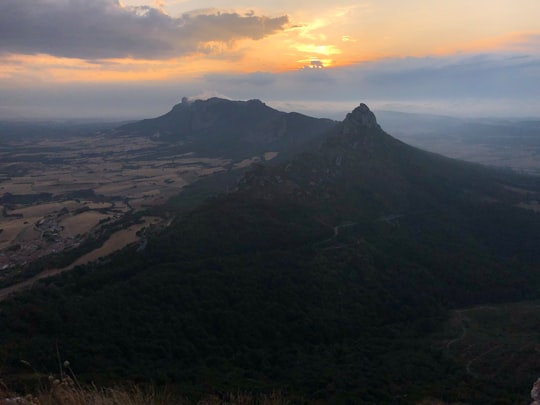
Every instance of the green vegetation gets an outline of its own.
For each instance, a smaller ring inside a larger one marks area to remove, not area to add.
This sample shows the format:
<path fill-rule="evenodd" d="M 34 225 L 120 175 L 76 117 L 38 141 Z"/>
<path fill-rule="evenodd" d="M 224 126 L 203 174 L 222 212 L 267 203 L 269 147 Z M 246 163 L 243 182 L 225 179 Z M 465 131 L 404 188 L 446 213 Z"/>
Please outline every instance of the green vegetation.
<path fill-rule="evenodd" d="M 440 347 L 444 355 L 456 361 L 475 382 L 474 387 L 468 387 L 460 397 L 470 403 L 526 403 L 526 394 L 535 380 L 535 376 L 540 375 L 540 366 L 538 362 L 538 347 L 540 314 L 538 301 L 494 305 L 486 305 L 464 309 L 456 310 L 440 330 L 433 335 L 433 347 Z M 504 387 L 505 396 L 501 396 L 501 387 Z"/>
<path fill-rule="evenodd" d="M 0 388 L 0 401 L 4 395 L 12 403 L 27 405 L 93 405 L 97 404 L 104 405 L 169 405 L 173 404 L 180 405 L 285 405 L 293 403 L 299 403 L 297 398 L 287 398 L 278 393 L 267 395 L 255 395 L 244 393 L 232 393 L 217 395 L 205 395 L 199 399 L 191 400 L 179 393 L 162 390 L 149 389 L 145 390 L 136 385 L 127 387 L 99 388 L 95 386 L 79 387 L 68 381 L 52 380 L 50 388 L 40 390 L 34 394 L 28 394 L 23 397 L 7 392 L 3 393 Z"/>
<path fill-rule="evenodd" d="M 39 370 L 54 369 L 56 346 L 65 358 L 75 359 L 81 380 L 107 384 L 129 381 L 176 387 L 190 399 L 208 393 L 243 391 L 259 395 L 280 390 L 288 397 L 325 402 L 379 404 L 409 404 L 435 397 L 444 400 L 507 404 L 524 402 L 539 370 L 529 363 L 515 383 L 486 387 L 480 366 L 467 369 L 468 354 L 460 350 L 459 336 L 463 326 L 444 328 L 455 317 L 448 310 L 468 306 L 540 298 L 538 264 L 540 260 L 540 214 L 514 207 L 526 192 L 538 194 L 540 186 L 538 179 L 510 174 L 448 159 L 412 148 L 384 134 L 365 105 L 354 111 L 345 122 L 334 129 L 321 149 L 275 167 L 258 166 L 246 174 L 237 192 L 212 198 L 195 210 L 177 219 L 162 234 L 148 235 L 148 245 L 141 253 L 129 248 L 111 257 L 107 264 L 82 267 L 2 303 L 0 315 L 0 351 L 0 359 L 10 386 L 23 387 L 21 359 L 28 360 Z M 494 368 L 511 355 L 501 345 Z"/>
<path fill-rule="evenodd" d="M 35 203 L 40 201 L 44 202 L 48 202 L 52 200 L 53 195 L 49 193 L 45 193 L 22 195 L 14 195 L 6 191 L 0 198 L 0 204 L 8 205 L 13 204 L 28 204 Z M 4 216 L 10 216 L 6 214 L 6 209 L 4 206 Z"/>
<path fill-rule="evenodd" d="M 176 104 L 170 112 L 159 117 L 128 124 L 118 128 L 119 134 L 130 136 L 145 136 L 167 142 L 175 148 L 175 153 L 194 153 L 200 156 L 207 156 L 229 158 L 239 161 L 270 151 L 280 151 L 280 159 L 285 155 L 289 157 L 321 139 L 320 133 L 334 125 L 334 121 L 327 119 L 318 119 L 295 113 L 286 113 L 270 108 L 257 99 L 245 102 L 214 98 Z"/>

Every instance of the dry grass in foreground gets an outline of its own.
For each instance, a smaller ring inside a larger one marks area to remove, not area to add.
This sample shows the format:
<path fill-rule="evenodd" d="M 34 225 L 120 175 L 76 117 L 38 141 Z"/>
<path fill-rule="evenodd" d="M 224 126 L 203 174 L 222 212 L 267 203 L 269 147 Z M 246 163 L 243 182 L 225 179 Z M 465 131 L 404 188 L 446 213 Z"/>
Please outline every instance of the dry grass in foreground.
<path fill-rule="evenodd" d="M 193 404 L 200 405 L 283 405 L 291 403 L 279 394 L 273 394 L 269 396 L 255 396 L 240 393 L 228 395 L 224 398 L 209 396 L 197 401 L 193 401 L 168 392 L 146 391 L 136 386 L 125 388 L 101 388 L 93 386 L 83 388 L 70 382 L 54 380 L 49 389 L 42 389 L 34 395 L 29 394 L 23 397 L 10 393 L 4 388 L 0 386 L 0 405 L 12 405 L 16 404 L 23 405 L 189 405 Z"/>
<path fill-rule="evenodd" d="M 209 394 L 196 401 L 187 398 L 176 392 L 151 388 L 142 388 L 136 385 L 128 385 L 111 388 L 99 387 L 95 385 L 84 386 L 80 384 L 68 361 L 61 362 L 60 355 L 57 348 L 57 353 L 59 365 L 59 374 L 57 378 L 50 374 L 43 384 L 42 375 L 35 370 L 29 362 L 22 360 L 20 362 L 33 370 L 37 381 L 41 379 L 41 387 L 32 394 L 21 395 L 11 392 L 7 386 L 0 379 L 0 405 L 140 405 L 287 405 L 293 403 L 280 393 L 273 393 L 269 395 L 253 395 L 244 393 L 228 394 L 218 396 Z"/>

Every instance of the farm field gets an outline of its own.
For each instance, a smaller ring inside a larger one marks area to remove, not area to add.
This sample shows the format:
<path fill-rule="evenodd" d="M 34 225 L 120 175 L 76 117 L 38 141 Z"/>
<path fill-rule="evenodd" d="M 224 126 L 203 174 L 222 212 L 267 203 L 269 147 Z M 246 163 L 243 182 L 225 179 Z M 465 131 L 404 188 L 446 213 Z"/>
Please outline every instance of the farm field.
<path fill-rule="evenodd" d="M 163 204 L 171 197 L 181 192 L 183 187 L 196 181 L 202 177 L 234 168 L 234 163 L 226 159 L 198 157 L 188 153 L 176 153 L 174 145 L 142 137 L 115 137 L 112 132 L 90 135 L 67 137 L 45 137 L 29 140 L 8 140 L 0 144 L 0 278 L 2 272 L 31 263 L 42 257 L 78 247 L 90 236 L 95 235 L 105 226 L 110 226 L 131 214 Z M 124 230 L 115 232 L 102 247 L 80 258 L 77 264 L 97 259 L 137 240 L 136 231 L 142 229 L 139 224 L 135 230 L 127 225 Z M 146 225 L 158 225 L 161 220 L 153 217 Z"/>
<path fill-rule="evenodd" d="M 99 248 L 95 249 L 88 253 L 81 256 L 68 266 L 61 268 L 53 268 L 45 270 L 34 276 L 28 278 L 21 282 L 15 283 L 6 288 L 0 289 L 0 301 L 4 300 L 12 294 L 19 291 L 31 288 L 35 282 L 73 269 L 77 266 L 84 265 L 111 254 L 133 243 L 142 242 L 138 232 L 149 226 L 161 224 L 162 219 L 158 217 L 143 217 L 140 223 L 132 225 L 125 229 L 122 229 L 112 234 Z"/>

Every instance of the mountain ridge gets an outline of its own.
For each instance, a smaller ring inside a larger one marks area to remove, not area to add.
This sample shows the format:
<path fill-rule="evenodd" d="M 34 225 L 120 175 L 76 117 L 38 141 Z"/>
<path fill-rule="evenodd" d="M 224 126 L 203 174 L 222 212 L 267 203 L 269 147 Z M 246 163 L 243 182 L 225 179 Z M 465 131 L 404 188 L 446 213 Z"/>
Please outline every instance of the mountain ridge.
<path fill-rule="evenodd" d="M 529 192 L 534 199 L 540 195 L 539 180 L 457 161 L 411 147 L 384 132 L 367 106 L 361 105 L 342 122 L 327 131 L 318 146 L 277 165 L 255 165 L 245 175 L 237 190 L 211 199 L 189 213 L 174 220 L 163 233 L 150 235 L 144 251 L 124 250 L 102 265 L 96 264 L 45 282 L 43 286 L 1 304 L 0 321 L 14 327 L 0 331 L 0 361 L 16 373 L 21 355 L 46 368 L 56 365 L 55 345 L 77 362 L 82 375 L 91 380 L 98 369 L 114 380 L 125 378 L 186 386 L 197 392 L 212 387 L 246 387 L 256 392 L 268 392 L 280 387 L 309 401 L 386 404 L 413 404 L 431 395 L 454 401 L 464 399 L 464 393 L 486 404 L 507 395 L 516 401 L 515 392 L 527 393 L 530 381 L 523 381 L 523 387 L 506 387 L 503 380 L 485 381 L 466 374 L 458 359 L 432 342 L 450 308 L 539 297 L 540 214 L 515 207 Z"/>
<path fill-rule="evenodd" d="M 306 143 L 315 142 L 319 134 L 336 123 L 331 120 L 311 117 L 297 113 L 287 113 L 271 108 L 259 100 L 235 101 L 215 97 L 205 100 L 190 101 L 185 98 L 167 113 L 156 118 L 143 120 L 116 128 L 116 132 L 122 135 L 141 135 L 168 142 L 185 142 L 185 150 L 204 155 L 227 157 L 235 159 L 247 158 L 270 151 L 275 151 L 281 153 L 280 160 L 284 155 L 290 156 L 305 147 Z"/>

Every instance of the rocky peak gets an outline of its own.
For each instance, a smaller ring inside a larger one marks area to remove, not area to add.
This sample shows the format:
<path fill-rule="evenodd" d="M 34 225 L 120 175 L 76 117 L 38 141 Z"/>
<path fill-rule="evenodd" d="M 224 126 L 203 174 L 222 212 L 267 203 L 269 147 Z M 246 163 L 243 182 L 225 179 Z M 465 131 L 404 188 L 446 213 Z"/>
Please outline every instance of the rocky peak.
<path fill-rule="evenodd" d="M 540 405 L 540 378 L 538 378 L 536 382 L 534 384 L 531 391 L 531 397 L 533 400 L 533 402 L 529 405 Z"/>
<path fill-rule="evenodd" d="M 373 112 L 369 108 L 366 104 L 362 103 L 350 113 L 346 117 L 344 121 L 345 127 L 351 129 L 361 127 L 380 129 L 375 116 Z"/>

